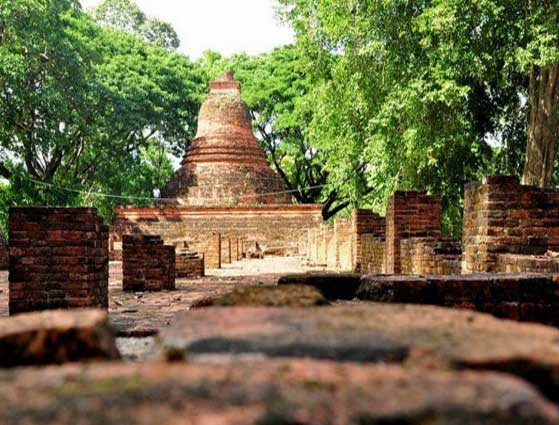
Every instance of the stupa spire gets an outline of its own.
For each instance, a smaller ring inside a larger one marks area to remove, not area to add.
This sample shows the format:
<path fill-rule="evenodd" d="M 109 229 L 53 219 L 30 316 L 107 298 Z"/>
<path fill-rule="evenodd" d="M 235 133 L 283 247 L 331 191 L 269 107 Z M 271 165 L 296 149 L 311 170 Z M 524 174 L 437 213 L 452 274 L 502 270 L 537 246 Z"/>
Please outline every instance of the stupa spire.
<path fill-rule="evenodd" d="M 284 186 L 280 178 L 270 167 L 265 153 L 253 132 L 251 116 L 247 104 L 241 100 L 241 83 L 235 79 L 232 71 L 226 71 L 223 75 L 210 83 L 210 92 L 199 113 L 197 134 L 188 148 L 182 163 L 182 167 L 164 191 L 162 196 L 176 198 L 178 203 L 189 205 L 217 206 L 257 204 L 280 204 L 291 203 L 291 196 L 284 194 L 276 194 L 284 190 Z"/>

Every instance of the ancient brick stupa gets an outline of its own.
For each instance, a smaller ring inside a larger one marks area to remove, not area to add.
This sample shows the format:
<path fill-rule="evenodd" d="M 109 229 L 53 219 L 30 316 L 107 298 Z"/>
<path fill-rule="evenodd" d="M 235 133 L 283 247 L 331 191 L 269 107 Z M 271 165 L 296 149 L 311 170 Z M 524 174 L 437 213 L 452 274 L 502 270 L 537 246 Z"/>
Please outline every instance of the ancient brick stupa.
<path fill-rule="evenodd" d="M 253 132 L 252 122 L 248 107 L 241 99 L 240 83 L 234 79 L 232 71 L 228 71 L 222 77 L 210 83 L 211 90 L 208 98 L 201 108 L 198 121 L 198 132 L 188 149 L 181 165 L 169 184 L 162 192 L 163 197 L 179 205 L 192 206 L 230 206 L 288 204 L 292 203 L 292 197 L 284 192 L 285 188 L 279 176 L 271 169 L 264 152 Z"/>

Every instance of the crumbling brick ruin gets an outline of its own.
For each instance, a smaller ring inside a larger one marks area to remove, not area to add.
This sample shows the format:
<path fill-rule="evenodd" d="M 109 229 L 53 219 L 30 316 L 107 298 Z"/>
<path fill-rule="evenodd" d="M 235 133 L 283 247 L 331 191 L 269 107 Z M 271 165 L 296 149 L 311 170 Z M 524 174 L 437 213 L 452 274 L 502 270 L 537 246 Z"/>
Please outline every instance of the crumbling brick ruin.
<path fill-rule="evenodd" d="M 123 234 L 142 234 L 161 235 L 166 243 L 175 243 L 188 237 L 189 243 L 200 245 L 213 233 L 219 233 L 228 238 L 245 238 L 247 243 L 256 242 L 267 252 L 294 254 L 298 251 L 297 238 L 308 229 L 322 222 L 322 205 L 296 205 L 286 192 L 280 178 L 271 168 L 267 161 L 265 153 L 254 135 L 249 110 L 240 95 L 240 83 L 234 80 L 231 72 L 226 74 L 210 84 L 210 94 L 200 111 L 197 136 L 188 147 L 181 167 L 163 193 L 164 199 L 156 207 L 139 207 L 117 208 L 112 228 L 111 241 L 117 251 Z M 118 252 L 113 252 L 112 258 L 119 259 Z M 202 252 L 198 247 L 194 247 L 195 251 Z"/>
<path fill-rule="evenodd" d="M 384 217 L 378 215 L 369 210 L 357 209 L 352 212 L 352 246 L 353 270 L 365 273 L 382 273 L 384 269 L 384 257 L 386 226 Z"/>
<path fill-rule="evenodd" d="M 530 321 L 555 326 L 559 326 L 559 295 L 555 279 L 549 275 L 519 273 L 521 274 L 490 274 L 409 276 L 398 275 L 376 276 L 372 275 L 363 277 L 361 286 L 356 296 L 362 300 L 398 303 L 427 304 L 486 312 L 498 317 L 519 321 Z"/>
<path fill-rule="evenodd" d="M 93 208 L 11 208 L 9 215 L 10 263 L 9 284 L 9 309 L 11 314 L 42 310 L 91 307 L 108 309 L 108 249 L 109 229 L 97 214 L 97 210 Z"/>
<path fill-rule="evenodd" d="M 426 237 L 441 238 L 441 212 L 440 197 L 429 195 L 425 192 L 418 192 L 410 191 L 406 192 L 400 191 L 393 195 L 388 205 L 386 220 L 386 240 L 385 263 L 385 272 L 389 274 L 398 274 L 402 273 L 401 259 L 401 249 L 400 244 L 402 240 L 417 237 Z"/>
<path fill-rule="evenodd" d="M 221 260 L 222 264 L 231 264 L 232 262 L 232 254 L 231 239 L 226 237 L 224 239 L 222 236 L 221 247 Z"/>
<path fill-rule="evenodd" d="M 241 84 L 233 78 L 233 74 L 229 71 L 215 81 L 210 82 L 210 92 L 199 113 L 197 134 L 189 146 L 180 169 L 163 192 L 163 196 L 180 205 L 199 206 L 233 206 L 263 204 L 292 204 L 291 195 L 284 193 L 285 188 L 281 178 L 270 168 L 265 153 L 253 132 L 252 121 L 248 106 L 241 100 Z"/>
<path fill-rule="evenodd" d="M 205 267 L 204 254 L 201 255 L 191 250 L 186 245 L 182 247 L 177 247 L 175 251 L 176 255 L 176 278 L 196 278 L 205 276 Z"/>
<path fill-rule="evenodd" d="M 412 238 L 402 240 L 400 244 L 401 258 L 401 272 L 405 275 L 434 274 L 444 275 L 461 274 L 461 246 L 460 242 L 455 240 L 446 238 L 422 237 Z"/>
<path fill-rule="evenodd" d="M 396 267 L 399 271 L 393 274 L 420 274 L 431 273 L 452 274 L 460 271 L 461 250 L 459 241 L 441 238 L 440 209 L 440 201 L 438 197 L 428 195 L 424 192 L 397 192 L 390 200 L 388 220 L 368 210 L 363 209 L 353 210 L 351 219 L 336 219 L 333 227 L 326 224 L 308 230 L 306 239 L 308 246 L 302 250 L 307 253 L 307 258 L 310 264 L 348 271 L 378 274 L 388 272 Z"/>
<path fill-rule="evenodd" d="M 559 193 L 521 185 L 516 177 L 488 176 L 484 181 L 468 184 L 465 191 L 464 226 L 462 242 L 441 237 L 440 198 L 421 192 L 396 192 L 389 202 L 386 220 L 368 210 L 354 210 L 351 219 L 351 241 L 348 243 L 348 234 L 326 224 L 310 228 L 301 243 L 307 244 L 301 248 L 310 264 L 341 270 L 352 270 L 364 273 L 378 273 L 415 275 L 432 274 L 449 275 L 485 272 L 518 273 L 526 272 L 539 273 L 559 273 Z M 347 258 L 347 246 L 351 246 L 351 259 Z M 337 221 L 337 225 L 343 227 L 347 221 Z M 346 258 L 342 264 L 340 256 Z"/>
<path fill-rule="evenodd" d="M 468 184 L 465 189 L 464 209 L 463 242 L 464 253 L 462 267 L 463 273 L 484 272 L 494 272 L 504 270 L 517 270 L 522 258 L 509 256 L 513 254 L 529 256 L 534 255 L 544 255 L 548 250 L 555 251 L 559 248 L 559 192 L 542 190 L 534 187 L 520 185 L 519 180 L 515 177 L 489 176 L 484 181 Z M 542 261 L 531 264 L 531 271 L 553 271 L 555 261 Z M 525 259 L 525 265 L 532 261 Z"/>
<path fill-rule="evenodd" d="M 123 238 L 123 290 L 132 292 L 153 291 L 171 290 L 175 289 L 175 275 L 176 271 L 175 246 L 164 245 L 163 240 L 158 236 L 134 235 L 125 235 Z"/>

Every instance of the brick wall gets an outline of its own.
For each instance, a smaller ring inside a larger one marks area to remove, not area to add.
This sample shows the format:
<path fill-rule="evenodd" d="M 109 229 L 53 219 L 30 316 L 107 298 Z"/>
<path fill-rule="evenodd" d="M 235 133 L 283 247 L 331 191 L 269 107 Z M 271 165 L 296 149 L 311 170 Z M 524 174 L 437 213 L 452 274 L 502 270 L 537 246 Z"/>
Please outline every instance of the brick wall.
<path fill-rule="evenodd" d="M 334 227 L 328 224 L 325 228 L 325 232 L 326 258 L 326 264 L 329 269 L 337 269 L 337 256 L 336 245 L 335 232 Z"/>
<path fill-rule="evenodd" d="M 422 304 L 428 304 L 456 308 L 475 310 L 492 314 L 498 317 L 514 320 L 536 322 L 553 326 L 559 326 L 559 296 L 556 279 L 554 275 L 520 273 L 506 274 L 483 273 L 477 274 L 444 276 L 440 275 L 413 276 L 393 275 L 377 276 L 369 275 L 362 278 L 357 297 L 363 300 L 382 302 Z"/>
<path fill-rule="evenodd" d="M 111 238 L 116 241 L 120 240 L 123 234 L 144 234 L 161 235 L 167 244 L 187 240 L 192 248 L 198 252 L 205 252 L 192 245 L 203 243 L 211 233 L 219 233 L 228 237 L 242 237 L 248 242 L 258 242 L 263 249 L 277 249 L 283 252 L 296 253 L 298 237 L 307 229 L 317 226 L 322 220 L 321 205 L 277 205 L 269 206 L 208 208 L 198 207 L 173 207 L 117 208 L 111 231 Z M 206 262 L 210 261 L 206 255 Z"/>
<path fill-rule="evenodd" d="M 497 257 L 497 262 L 496 271 L 500 273 L 546 273 L 559 274 L 559 258 L 555 258 L 547 256 L 537 256 L 513 254 L 499 254 Z"/>
<path fill-rule="evenodd" d="M 326 240 L 327 224 L 320 224 L 318 231 L 317 238 L 317 258 L 316 265 L 323 266 L 327 266 L 327 245 Z"/>
<path fill-rule="evenodd" d="M 10 314 L 51 309 L 93 307 L 108 309 L 108 248 L 109 230 L 94 208 L 11 208 L 9 214 L 10 262 L 9 285 L 9 306 Z"/>
<path fill-rule="evenodd" d="M 439 239 L 429 237 L 425 238 L 414 238 L 406 239 L 401 241 L 401 270 L 402 274 L 420 275 L 423 274 L 433 274 L 448 275 L 461 273 L 461 242 L 450 239 Z"/>
<path fill-rule="evenodd" d="M 231 253 L 231 257 L 232 261 L 236 261 L 240 260 L 239 247 L 239 238 L 237 237 L 230 238 Z"/>
<path fill-rule="evenodd" d="M 221 244 L 221 263 L 224 264 L 231 264 L 232 260 L 232 256 L 231 239 L 227 237 L 222 237 Z"/>
<path fill-rule="evenodd" d="M 221 248 L 222 238 L 220 233 L 212 233 L 203 240 L 199 240 L 196 242 L 190 242 L 189 247 L 196 252 L 204 256 L 205 266 L 208 269 L 217 269 L 221 268 L 222 262 L 222 246 Z"/>
<path fill-rule="evenodd" d="M 334 222 L 334 234 L 336 247 L 336 268 L 347 271 L 353 270 L 352 241 L 352 221 L 349 219 L 336 219 Z"/>
<path fill-rule="evenodd" d="M 175 277 L 176 269 L 175 246 L 168 245 L 164 245 L 160 236 L 133 235 L 123 235 L 123 290 L 132 292 L 137 291 L 154 291 L 171 290 L 175 289 Z"/>
<path fill-rule="evenodd" d="M 361 249 L 359 270 L 355 270 L 360 273 L 379 274 L 384 273 L 385 259 L 384 261 L 385 239 L 380 237 L 375 237 L 374 234 L 369 233 L 361 235 Z"/>
<path fill-rule="evenodd" d="M 205 271 L 204 256 L 184 248 L 176 248 L 176 278 L 193 278 L 205 276 Z"/>
<path fill-rule="evenodd" d="M 384 255 L 384 248 L 379 249 L 376 242 L 380 241 L 384 241 L 386 228 L 385 219 L 369 210 L 357 209 L 352 212 L 352 261 L 353 269 L 358 272 L 381 269 L 384 267 L 377 267 L 379 261 L 383 261 Z"/>
<path fill-rule="evenodd" d="M 386 232 L 385 267 L 386 273 L 393 274 L 397 274 L 401 273 L 400 251 L 400 242 L 404 239 L 415 237 L 429 237 L 441 238 L 441 213 L 440 196 L 428 195 L 424 192 L 408 191 L 398 191 L 391 198 L 388 206 L 386 220 Z"/>
<path fill-rule="evenodd" d="M 549 249 L 556 251 L 559 247 L 559 192 L 542 190 L 534 187 L 520 185 L 519 180 L 515 177 L 489 176 L 484 181 L 468 184 L 465 189 L 463 235 L 463 248 L 462 269 L 463 273 L 498 271 L 498 255 L 503 253 L 532 255 L 542 255 Z"/>

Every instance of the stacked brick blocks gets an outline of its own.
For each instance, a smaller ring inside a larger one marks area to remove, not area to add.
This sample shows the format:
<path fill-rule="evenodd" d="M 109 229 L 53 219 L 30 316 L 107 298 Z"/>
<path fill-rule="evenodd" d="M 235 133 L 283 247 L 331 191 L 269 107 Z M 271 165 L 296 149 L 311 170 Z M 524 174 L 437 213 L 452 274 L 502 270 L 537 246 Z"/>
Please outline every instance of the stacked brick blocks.
<path fill-rule="evenodd" d="M 429 195 L 425 192 L 409 191 L 411 192 L 398 191 L 393 195 L 388 206 L 386 220 L 386 238 L 385 269 L 386 273 L 393 274 L 398 274 L 402 273 L 400 257 L 401 256 L 400 247 L 401 240 L 416 237 L 431 237 L 440 239 L 441 235 L 441 209 L 440 198 L 437 196 Z"/>
<path fill-rule="evenodd" d="M 401 266 L 402 274 L 410 275 L 427 274 L 432 274 L 449 275 L 461 273 L 461 243 L 455 240 L 445 238 L 439 239 L 427 237 L 428 238 L 413 238 L 402 240 L 400 245 L 401 251 Z"/>
<path fill-rule="evenodd" d="M 361 209 L 355 209 L 352 214 L 352 246 L 353 268 L 357 272 L 382 273 L 384 268 L 384 256 L 386 225 L 384 217 L 378 215 L 369 210 Z"/>
<path fill-rule="evenodd" d="M 90 307 L 108 309 L 108 266 L 109 256 L 108 249 L 109 229 L 103 222 L 94 208 L 11 208 L 9 216 L 10 258 L 9 289 L 9 309 L 11 314 L 52 309 L 81 308 Z"/>
<path fill-rule="evenodd" d="M 175 272 L 176 268 L 175 247 L 164 245 L 160 236 L 131 235 L 125 235 L 123 238 L 123 291 L 133 291 L 131 292 L 172 290 L 175 289 Z"/>
<path fill-rule="evenodd" d="M 519 180 L 515 177 L 489 176 L 484 181 L 468 184 L 465 189 L 463 236 L 463 244 L 464 250 L 462 266 L 462 273 L 494 272 L 507 267 L 498 264 L 507 264 L 507 258 L 500 260 L 501 254 L 532 255 L 542 255 L 549 249 L 556 251 L 559 247 L 559 192 L 542 190 L 534 187 L 520 185 Z M 541 262 L 542 266 L 549 267 L 550 262 Z M 518 263 L 518 258 L 513 261 Z"/>
<path fill-rule="evenodd" d="M 427 304 L 475 310 L 492 314 L 497 317 L 515 320 L 537 322 L 549 325 L 559 325 L 559 284 L 552 275 L 523 273 L 507 274 L 497 274 L 487 273 L 483 274 L 455 275 L 449 276 L 437 275 L 415 276 L 393 275 L 377 276 L 371 275 L 361 278 L 361 286 L 357 292 L 357 297 L 364 300 L 397 303 Z"/>
<path fill-rule="evenodd" d="M 205 276 L 204 256 L 184 248 L 178 248 L 176 251 L 176 278 L 194 278 Z"/>

